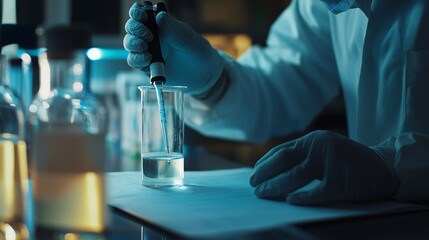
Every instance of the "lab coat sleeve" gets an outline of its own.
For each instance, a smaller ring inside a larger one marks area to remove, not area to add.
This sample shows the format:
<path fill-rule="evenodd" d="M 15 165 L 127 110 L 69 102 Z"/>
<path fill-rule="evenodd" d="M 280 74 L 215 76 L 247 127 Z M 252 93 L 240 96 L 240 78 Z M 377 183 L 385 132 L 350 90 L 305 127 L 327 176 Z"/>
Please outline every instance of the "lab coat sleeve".
<path fill-rule="evenodd" d="M 386 140 L 377 146 L 372 147 L 389 165 L 395 173 L 399 181 L 399 185 L 397 190 L 393 197 L 396 200 L 406 202 L 412 202 L 425 204 L 429 204 L 429 136 L 421 133 L 413 133 L 405 133 L 399 136 L 390 138 Z"/>
<path fill-rule="evenodd" d="M 216 104 L 209 104 L 189 96 L 185 101 L 186 111 L 185 122 L 191 127 L 203 134 L 209 136 L 235 140 L 255 142 L 264 142 L 272 137 L 284 135 L 295 131 L 304 129 L 338 93 L 340 84 L 330 35 L 329 12 L 321 1 L 307 0 L 293 1 L 270 29 L 266 47 L 253 46 L 237 61 L 225 56 L 225 68 L 230 82 L 227 91 Z"/>
<path fill-rule="evenodd" d="M 428 78 L 429 74 L 429 65 L 427 65 L 429 58 L 429 50 L 422 51 L 409 51 L 406 58 L 405 75 L 406 78 L 403 92 L 402 107 L 402 121 L 399 134 L 386 140 L 374 148 L 389 164 L 395 172 L 399 180 L 399 186 L 397 191 L 394 196 L 394 200 L 429 204 L 429 113 L 427 105 L 429 98 L 428 94 L 429 86 Z"/>

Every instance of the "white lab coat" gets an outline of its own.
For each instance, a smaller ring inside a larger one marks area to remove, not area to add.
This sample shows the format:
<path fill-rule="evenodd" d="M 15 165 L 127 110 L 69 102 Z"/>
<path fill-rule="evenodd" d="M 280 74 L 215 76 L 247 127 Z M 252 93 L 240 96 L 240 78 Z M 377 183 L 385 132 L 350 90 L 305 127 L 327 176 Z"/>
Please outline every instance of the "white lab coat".
<path fill-rule="evenodd" d="M 372 0 L 371 10 L 364 12 L 357 8 L 335 15 L 328 11 L 324 4 L 315 0 L 299 0 L 292 3 L 281 15 L 271 28 L 266 47 L 254 46 L 236 62 L 227 58 L 226 68 L 231 80 L 229 88 L 222 99 L 216 105 L 210 105 L 188 97 L 186 123 L 206 135 L 230 139 L 263 142 L 273 137 L 304 129 L 337 94 L 341 88 L 344 94 L 350 138 L 367 145 L 378 151 L 391 165 L 397 173 L 401 182 L 395 198 L 402 201 L 429 202 L 429 45 L 416 48 L 415 42 L 426 36 L 419 31 L 422 26 L 420 20 L 424 9 L 429 8 L 427 0 L 387 1 Z"/>

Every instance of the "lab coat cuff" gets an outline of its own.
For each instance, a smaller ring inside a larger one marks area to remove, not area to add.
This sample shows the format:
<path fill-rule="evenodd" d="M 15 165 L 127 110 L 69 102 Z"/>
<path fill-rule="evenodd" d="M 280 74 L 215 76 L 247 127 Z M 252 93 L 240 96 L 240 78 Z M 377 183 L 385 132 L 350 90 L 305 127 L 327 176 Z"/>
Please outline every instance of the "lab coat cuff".
<path fill-rule="evenodd" d="M 218 102 L 222 97 L 225 93 L 229 85 L 229 78 L 226 73 L 225 68 L 222 72 L 220 77 L 212 87 L 205 92 L 201 94 L 195 95 L 193 95 L 194 98 L 203 102 L 209 105 L 212 105 Z"/>
<path fill-rule="evenodd" d="M 395 147 L 391 146 L 376 146 L 374 147 L 370 147 L 380 158 L 386 165 L 389 169 L 395 186 L 397 186 L 394 195 L 398 191 L 400 184 L 400 179 L 395 167 L 396 150 Z"/>
<path fill-rule="evenodd" d="M 370 147 L 374 152 L 378 154 L 381 159 L 385 161 L 388 165 L 392 166 L 395 158 L 396 152 L 396 151 L 395 147 L 389 146 L 376 146 L 374 147 Z"/>
<path fill-rule="evenodd" d="M 198 100 L 203 102 L 208 105 L 212 105 L 218 102 L 223 96 L 229 87 L 230 79 L 226 69 L 226 65 L 227 65 L 229 61 L 233 61 L 229 56 L 224 53 L 220 51 L 218 51 L 218 52 L 223 60 L 223 65 L 222 70 L 219 77 L 215 80 L 213 84 L 203 92 L 198 94 L 193 94 L 192 97 Z"/>

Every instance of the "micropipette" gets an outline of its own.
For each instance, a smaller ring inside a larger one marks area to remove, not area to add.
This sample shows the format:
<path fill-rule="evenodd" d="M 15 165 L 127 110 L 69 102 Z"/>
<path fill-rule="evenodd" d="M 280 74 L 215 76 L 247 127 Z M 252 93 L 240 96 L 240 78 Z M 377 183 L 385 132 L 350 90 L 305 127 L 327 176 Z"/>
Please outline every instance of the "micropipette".
<path fill-rule="evenodd" d="M 148 14 L 148 19 L 146 25 L 151 31 L 153 35 L 153 40 L 148 44 L 149 51 L 152 55 L 152 59 L 150 65 L 150 80 L 151 84 L 155 87 L 160 116 L 161 126 L 162 135 L 165 148 L 167 155 L 169 155 L 169 147 L 168 143 L 166 118 L 164 101 L 162 87 L 165 83 L 166 79 L 164 71 L 164 61 L 161 50 L 155 16 L 159 11 L 166 11 L 165 5 L 161 2 L 154 6 L 150 1 L 145 1 L 143 4 L 143 10 Z"/>

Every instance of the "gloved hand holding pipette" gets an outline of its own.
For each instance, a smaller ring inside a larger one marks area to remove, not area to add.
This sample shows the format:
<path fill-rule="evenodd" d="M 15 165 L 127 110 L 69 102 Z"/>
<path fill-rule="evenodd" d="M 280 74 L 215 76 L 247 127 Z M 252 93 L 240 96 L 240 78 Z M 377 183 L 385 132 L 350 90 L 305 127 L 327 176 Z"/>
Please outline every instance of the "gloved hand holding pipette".
<path fill-rule="evenodd" d="M 187 25 L 175 19 L 170 15 L 165 12 L 159 12 L 156 17 L 162 53 L 165 61 L 165 75 L 168 80 L 167 85 L 186 85 L 190 94 L 198 95 L 202 94 L 210 89 L 220 77 L 223 70 L 223 59 L 217 51 L 200 35 Z M 125 25 L 126 35 L 123 43 L 126 50 L 129 51 L 128 63 L 132 68 L 141 69 L 148 73 L 150 64 L 152 57 L 148 50 L 148 43 L 152 41 L 153 37 L 152 33 L 145 25 L 148 18 L 140 3 L 136 3 L 129 9 L 129 14 L 130 18 Z"/>

